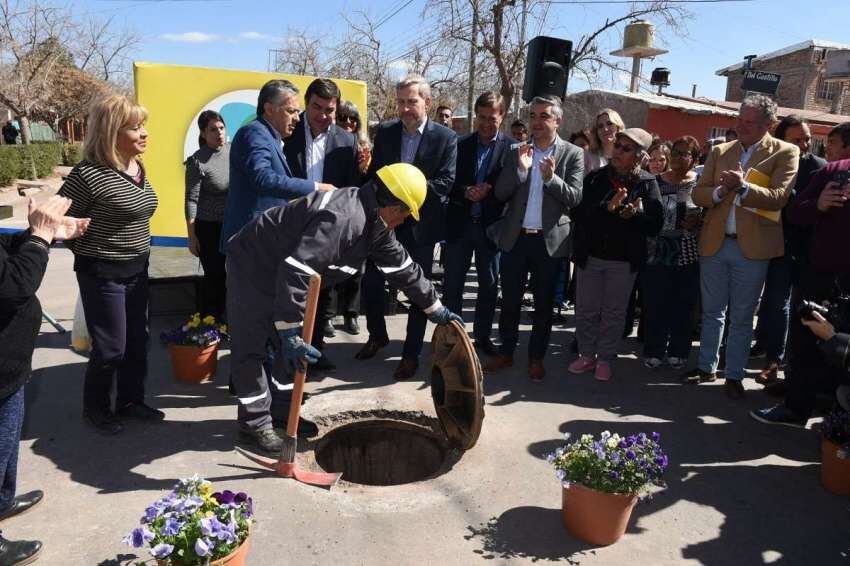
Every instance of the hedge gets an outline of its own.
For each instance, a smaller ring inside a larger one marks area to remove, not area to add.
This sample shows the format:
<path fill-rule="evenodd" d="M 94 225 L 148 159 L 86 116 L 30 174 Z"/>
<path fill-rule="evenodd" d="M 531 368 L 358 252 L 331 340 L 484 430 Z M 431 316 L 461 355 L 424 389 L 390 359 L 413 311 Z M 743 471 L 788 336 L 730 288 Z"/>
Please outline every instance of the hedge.
<path fill-rule="evenodd" d="M 66 144 L 59 142 L 37 142 L 28 146 L 20 145 L 0 145 L 0 186 L 6 186 L 18 179 L 32 179 L 45 177 L 52 174 L 54 167 L 60 164 L 73 166 L 82 159 L 82 148 L 80 144 Z"/>

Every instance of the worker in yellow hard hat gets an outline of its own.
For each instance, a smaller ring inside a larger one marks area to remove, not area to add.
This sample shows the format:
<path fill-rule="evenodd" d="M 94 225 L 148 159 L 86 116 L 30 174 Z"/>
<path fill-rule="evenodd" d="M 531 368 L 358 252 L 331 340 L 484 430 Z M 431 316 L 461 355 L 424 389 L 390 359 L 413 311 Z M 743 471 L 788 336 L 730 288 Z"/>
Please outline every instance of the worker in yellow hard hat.
<path fill-rule="evenodd" d="M 310 275 L 321 274 L 323 288 L 335 285 L 361 271 L 367 258 L 373 262 L 392 286 L 400 290 L 437 325 L 463 320 L 442 305 L 431 282 L 396 239 L 393 230 L 410 216 L 417 220 L 426 196 L 426 179 L 418 168 L 404 162 L 379 168 L 375 177 L 361 188 L 353 187 L 314 193 L 291 202 L 286 206 L 267 210 L 240 230 L 228 243 L 227 274 L 227 311 L 231 340 L 231 382 L 238 401 L 238 419 L 241 435 L 267 453 L 279 452 L 282 442 L 272 428 L 271 397 L 280 394 L 282 404 L 286 403 L 285 391 L 292 389 L 288 383 L 301 359 L 314 364 L 322 353 L 303 340 L 301 333 Z M 275 369 L 270 376 L 262 370 L 268 341 L 276 345 Z M 301 423 L 299 435 L 309 436 L 315 429 L 308 423 Z"/>

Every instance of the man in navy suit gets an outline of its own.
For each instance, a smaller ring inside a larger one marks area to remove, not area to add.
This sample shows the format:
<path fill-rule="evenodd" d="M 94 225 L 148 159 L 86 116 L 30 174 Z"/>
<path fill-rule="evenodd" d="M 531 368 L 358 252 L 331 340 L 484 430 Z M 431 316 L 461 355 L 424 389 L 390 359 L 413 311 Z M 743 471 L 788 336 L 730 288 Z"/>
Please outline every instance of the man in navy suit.
<path fill-rule="evenodd" d="M 239 129 L 232 141 L 230 155 L 230 181 L 223 222 L 221 247 L 223 252 L 227 253 L 227 243 L 243 226 L 269 208 L 285 205 L 288 201 L 317 191 L 333 190 L 332 184 L 314 182 L 294 177 L 283 153 L 283 139 L 291 136 L 300 120 L 300 105 L 297 86 L 286 80 L 273 80 L 266 83 L 260 90 L 257 107 L 257 118 Z"/>
<path fill-rule="evenodd" d="M 317 182 L 326 182 L 338 187 L 360 186 L 360 176 L 357 162 L 358 148 L 355 136 L 334 124 L 336 109 L 340 101 L 340 91 L 336 84 L 328 79 L 316 78 L 308 87 L 304 94 L 305 110 L 300 116 L 300 122 L 284 145 L 284 154 L 294 176 Z M 353 334 L 359 333 L 357 318 L 359 311 L 359 295 L 361 276 L 358 274 L 345 280 L 334 288 L 323 288 L 319 299 L 316 330 L 313 336 L 313 346 L 322 351 L 325 337 L 332 337 L 335 333 L 332 323 L 334 314 L 331 292 L 336 290 L 338 306 L 345 316 L 345 330 Z M 320 370 L 334 370 L 335 366 L 325 353 L 313 367 Z"/>
<path fill-rule="evenodd" d="M 240 128 L 232 141 L 230 155 L 230 184 L 225 207 L 221 242 L 222 252 L 227 253 L 229 240 L 247 224 L 270 208 L 287 205 L 288 201 L 319 191 L 329 191 L 335 189 L 333 185 L 294 177 L 283 153 L 284 139 L 291 136 L 300 121 L 299 90 L 288 80 L 271 80 L 262 87 L 258 96 L 257 119 Z M 254 360 L 239 355 L 238 337 L 234 336 L 231 370 L 231 387 L 238 399 L 238 416 L 240 433 L 263 450 L 271 451 L 279 450 L 281 441 L 270 429 L 262 426 L 261 419 L 248 411 L 247 406 L 256 400 L 250 396 L 257 379 Z M 263 363 L 264 372 L 274 399 L 279 391 L 291 390 L 291 385 L 283 385 L 272 376 L 273 356 L 268 356 Z M 301 419 L 298 433 L 308 436 L 317 433 L 315 424 Z M 246 306 L 233 303 L 229 296 L 227 310 L 232 312 Z"/>
<path fill-rule="evenodd" d="M 476 131 L 461 138 L 458 142 L 456 180 L 450 193 L 447 210 L 444 302 L 452 312 L 461 313 L 465 279 L 474 253 L 478 282 L 473 331 L 477 346 L 488 355 L 496 355 L 497 351 L 490 338 L 495 312 L 498 290 L 499 251 L 494 242 L 487 237 L 486 229 L 501 217 L 504 203 L 496 198 L 493 190 L 513 140 L 499 131 L 504 117 L 504 100 L 500 94 L 489 90 L 478 97 L 474 105 Z"/>
<path fill-rule="evenodd" d="M 431 276 L 434 245 L 443 237 L 444 215 L 442 199 L 447 196 L 454 182 L 457 148 L 456 134 L 451 130 L 428 119 L 427 113 L 432 101 L 429 84 L 422 76 L 410 75 L 395 85 L 399 119 L 381 124 L 376 131 L 372 159 L 367 176 L 371 178 L 383 166 L 400 162 L 410 163 L 420 169 L 427 179 L 427 197 L 420 211 L 420 220 L 417 224 L 409 220 L 396 230 L 396 236 L 416 263 L 420 264 L 427 277 Z M 384 315 L 386 296 L 384 289 L 384 277 L 374 264 L 368 261 L 362 287 L 363 305 L 366 311 L 369 339 L 357 355 L 356 359 L 369 359 L 389 343 Z M 393 376 L 398 380 L 408 379 L 415 374 L 424 339 L 427 319 L 421 309 L 411 305 L 408 317 L 407 332 L 400 363 Z"/>

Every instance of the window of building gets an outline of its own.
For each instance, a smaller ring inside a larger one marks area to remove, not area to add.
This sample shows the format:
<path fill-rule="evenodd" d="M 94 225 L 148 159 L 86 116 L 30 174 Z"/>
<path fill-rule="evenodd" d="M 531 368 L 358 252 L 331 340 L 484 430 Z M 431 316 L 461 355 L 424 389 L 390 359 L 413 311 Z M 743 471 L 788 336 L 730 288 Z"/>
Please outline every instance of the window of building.
<path fill-rule="evenodd" d="M 726 127 L 711 127 L 709 138 L 713 139 L 718 138 L 725 138 L 725 134 L 728 128 Z"/>
<path fill-rule="evenodd" d="M 823 100 L 834 100 L 839 82 L 830 81 L 826 81 L 821 73 L 819 77 L 816 90 L 816 98 Z"/>

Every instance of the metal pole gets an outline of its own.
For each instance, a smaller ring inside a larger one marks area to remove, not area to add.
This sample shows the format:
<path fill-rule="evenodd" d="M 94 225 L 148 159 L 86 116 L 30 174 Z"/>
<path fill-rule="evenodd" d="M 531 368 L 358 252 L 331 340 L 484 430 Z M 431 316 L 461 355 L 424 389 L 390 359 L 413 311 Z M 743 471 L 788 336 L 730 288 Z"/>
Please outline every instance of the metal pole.
<path fill-rule="evenodd" d="M 693 84 L 692 91 L 692 98 L 696 98 L 697 84 Z"/>
<path fill-rule="evenodd" d="M 630 92 L 636 93 L 639 92 L 639 84 L 641 69 L 641 57 L 635 56 L 633 59 L 630 88 Z"/>
<path fill-rule="evenodd" d="M 527 33 L 527 27 L 528 5 L 527 0 L 522 0 L 522 8 L 520 32 L 520 44 L 524 50 L 525 48 Z M 520 110 L 522 87 L 524 85 L 518 85 L 515 89 L 515 94 L 514 113 L 517 119 L 520 115 Z M 524 83 L 525 69 L 525 59 L 522 59 L 519 76 Z"/>
<path fill-rule="evenodd" d="M 475 90 L 475 71 L 478 46 L 477 47 L 479 8 L 479 0 L 470 0 L 473 12 L 472 17 L 472 34 L 470 48 L 468 78 L 467 106 L 468 126 L 468 132 L 472 132 L 474 127 L 473 114 L 473 110 Z"/>

